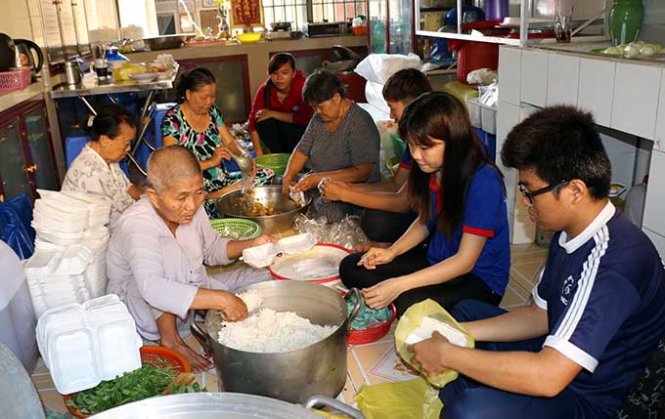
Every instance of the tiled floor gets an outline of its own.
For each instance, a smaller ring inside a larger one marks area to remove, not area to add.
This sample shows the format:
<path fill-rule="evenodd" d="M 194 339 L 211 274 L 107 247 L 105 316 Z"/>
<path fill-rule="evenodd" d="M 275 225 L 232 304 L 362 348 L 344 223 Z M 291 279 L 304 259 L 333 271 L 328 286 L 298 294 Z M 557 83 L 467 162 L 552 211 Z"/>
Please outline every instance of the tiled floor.
<path fill-rule="evenodd" d="M 393 342 L 394 325 L 389 334 L 379 341 L 364 345 L 353 345 L 349 346 L 347 362 L 347 381 L 339 399 L 349 404 L 354 404 L 354 396 L 364 384 L 375 384 L 388 381 L 399 381 L 413 377 L 401 363 L 395 353 Z M 531 288 L 537 281 L 537 274 L 546 257 L 546 250 L 535 245 L 512 246 L 512 254 L 511 279 L 501 306 L 508 310 L 525 304 L 529 299 Z M 48 371 L 41 361 L 32 376 L 35 385 L 44 403 L 48 409 L 64 413 L 66 409 L 61 396 L 56 392 Z M 210 391 L 218 391 L 217 378 L 213 370 L 199 375 L 198 379 L 201 385 L 206 387 Z M 194 347 L 198 347 L 198 343 L 191 336 L 187 341 Z"/>

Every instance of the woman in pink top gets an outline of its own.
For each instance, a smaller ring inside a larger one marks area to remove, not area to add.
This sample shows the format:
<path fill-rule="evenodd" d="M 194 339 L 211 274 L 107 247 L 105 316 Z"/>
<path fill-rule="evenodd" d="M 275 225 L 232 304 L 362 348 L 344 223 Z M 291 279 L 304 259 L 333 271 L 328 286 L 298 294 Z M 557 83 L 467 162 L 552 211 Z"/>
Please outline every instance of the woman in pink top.
<path fill-rule="evenodd" d="M 288 53 L 277 53 L 271 57 L 268 67 L 269 77 L 267 81 L 260 86 L 255 96 L 249 118 L 249 130 L 257 156 L 263 154 L 261 147 L 261 140 L 269 148 L 271 153 L 291 153 L 300 140 L 313 114 L 312 108 L 302 100 L 302 91 L 305 80 L 305 74 L 300 70 L 296 70 L 294 57 Z"/>

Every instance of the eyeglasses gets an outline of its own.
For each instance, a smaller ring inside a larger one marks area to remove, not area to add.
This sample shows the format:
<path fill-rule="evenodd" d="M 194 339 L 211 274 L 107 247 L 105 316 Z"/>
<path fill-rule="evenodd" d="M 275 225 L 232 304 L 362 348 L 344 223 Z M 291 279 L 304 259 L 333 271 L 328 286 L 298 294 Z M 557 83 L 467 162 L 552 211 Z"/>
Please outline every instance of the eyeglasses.
<path fill-rule="evenodd" d="M 570 181 L 563 180 L 556 184 L 547 186 L 543 188 L 533 191 L 528 191 L 525 185 L 521 183 L 518 184 L 519 190 L 522 194 L 528 201 L 529 205 L 533 205 L 533 198 L 537 196 L 554 190 L 568 183 Z"/>

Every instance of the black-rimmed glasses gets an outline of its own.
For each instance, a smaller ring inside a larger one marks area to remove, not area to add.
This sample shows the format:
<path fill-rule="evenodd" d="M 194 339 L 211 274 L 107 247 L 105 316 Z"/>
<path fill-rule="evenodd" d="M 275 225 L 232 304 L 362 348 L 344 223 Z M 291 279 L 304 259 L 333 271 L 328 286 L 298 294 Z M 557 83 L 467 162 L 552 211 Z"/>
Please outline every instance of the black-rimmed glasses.
<path fill-rule="evenodd" d="M 567 179 L 559 182 L 559 183 L 547 186 L 543 188 L 533 191 L 528 191 L 525 185 L 521 183 L 518 184 L 519 190 L 522 194 L 528 201 L 529 205 L 533 205 L 533 198 L 537 196 L 554 190 L 568 183 Z"/>

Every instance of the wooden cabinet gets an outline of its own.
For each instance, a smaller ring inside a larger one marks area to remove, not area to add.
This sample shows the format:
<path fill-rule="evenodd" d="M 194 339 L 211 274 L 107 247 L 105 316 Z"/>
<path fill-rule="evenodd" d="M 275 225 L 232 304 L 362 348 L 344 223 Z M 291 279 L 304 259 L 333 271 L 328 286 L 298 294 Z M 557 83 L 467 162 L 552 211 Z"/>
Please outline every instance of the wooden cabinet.
<path fill-rule="evenodd" d="M 225 122 L 243 122 L 247 119 L 251 106 L 251 102 L 249 82 L 248 59 L 247 55 L 231 55 L 206 58 L 178 60 L 183 69 L 190 70 L 196 67 L 201 66 L 205 67 L 215 75 L 217 82 L 217 92 L 216 105 L 220 110 L 224 118 Z"/>
<path fill-rule="evenodd" d="M 45 104 L 43 100 L 27 102 L 14 107 L 0 114 L 0 195 L 9 198 L 26 192 L 33 200 L 36 196 L 36 188 L 58 190 L 60 185 L 52 142 L 47 120 Z"/>

